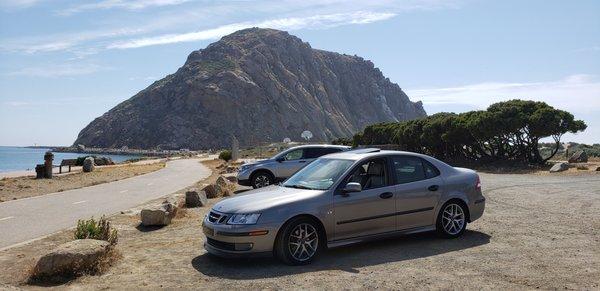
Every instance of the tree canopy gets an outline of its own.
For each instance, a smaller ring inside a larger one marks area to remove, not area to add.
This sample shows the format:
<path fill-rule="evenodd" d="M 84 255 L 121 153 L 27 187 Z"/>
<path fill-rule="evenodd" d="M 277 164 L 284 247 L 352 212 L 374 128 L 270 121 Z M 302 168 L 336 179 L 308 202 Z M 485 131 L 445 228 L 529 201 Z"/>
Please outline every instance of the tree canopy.
<path fill-rule="evenodd" d="M 559 147 L 562 135 L 568 132 L 575 133 L 585 130 L 587 126 L 583 121 L 575 119 L 571 113 L 557 109 L 543 102 L 519 100 L 512 100 L 493 104 L 485 110 L 465 112 L 460 114 L 450 113 L 439 113 L 420 119 L 395 123 L 380 123 L 366 127 L 363 132 L 356 134 L 352 139 L 353 145 L 369 145 L 396 144 L 404 150 L 424 153 L 443 159 L 466 159 L 484 163 L 502 160 L 523 162 L 533 164 L 542 164 L 554 156 Z M 554 141 L 555 146 L 548 157 L 542 157 L 539 150 L 539 140 L 550 136 Z"/>

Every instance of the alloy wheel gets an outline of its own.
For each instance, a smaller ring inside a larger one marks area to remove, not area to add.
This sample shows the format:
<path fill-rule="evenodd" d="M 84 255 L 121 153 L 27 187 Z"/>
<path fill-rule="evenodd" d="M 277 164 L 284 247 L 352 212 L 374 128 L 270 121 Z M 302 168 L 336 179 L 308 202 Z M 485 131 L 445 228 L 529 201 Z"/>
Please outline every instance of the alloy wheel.
<path fill-rule="evenodd" d="M 305 261 L 310 259 L 317 253 L 319 239 L 317 230 L 311 224 L 303 223 L 298 225 L 294 228 L 290 234 L 289 239 L 288 246 L 291 256 L 295 259 L 299 261 Z"/>
<path fill-rule="evenodd" d="M 463 209 L 460 205 L 456 204 L 448 204 L 445 208 L 442 214 L 442 225 L 444 229 L 447 233 L 451 235 L 455 235 L 461 232 L 464 227 L 465 223 L 465 215 Z"/>
<path fill-rule="evenodd" d="M 263 174 L 260 174 L 256 176 L 254 180 L 254 184 L 256 188 L 260 188 L 265 187 L 270 185 L 270 179 L 267 175 Z"/>

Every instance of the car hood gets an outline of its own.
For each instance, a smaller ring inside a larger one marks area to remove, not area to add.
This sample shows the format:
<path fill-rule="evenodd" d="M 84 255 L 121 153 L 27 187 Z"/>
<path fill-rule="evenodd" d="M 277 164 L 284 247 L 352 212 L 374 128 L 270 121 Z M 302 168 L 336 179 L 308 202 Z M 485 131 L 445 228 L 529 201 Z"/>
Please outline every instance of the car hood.
<path fill-rule="evenodd" d="M 244 164 L 243 166 L 255 166 L 267 163 L 273 161 L 272 159 L 267 159 L 263 160 L 260 160 Z"/>
<path fill-rule="evenodd" d="M 321 190 L 310 190 L 290 188 L 273 185 L 267 187 L 253 190 L 238 194 L 235 196 L 223 200 L 214 205 L 213 209 L 219 212 L 231 214 L 236 213 L 258 213 L 272 208 L 312 198 L 325 192 Z"/>

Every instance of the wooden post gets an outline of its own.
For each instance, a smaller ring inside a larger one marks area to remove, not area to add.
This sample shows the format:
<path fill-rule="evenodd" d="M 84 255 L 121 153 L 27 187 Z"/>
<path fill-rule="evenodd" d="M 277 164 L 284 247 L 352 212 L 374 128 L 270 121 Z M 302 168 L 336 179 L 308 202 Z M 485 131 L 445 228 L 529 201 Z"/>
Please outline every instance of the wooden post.
<path fill-rule="evenodd" d="M 44 178 L 51 179 L 52 177 L 52 169 L 53 165 L 52 164 L 53 160 L 53 156 L 52 152 L 49 151 L 45 153 L 44 158 L 44 165 L 45 167 Z"/>

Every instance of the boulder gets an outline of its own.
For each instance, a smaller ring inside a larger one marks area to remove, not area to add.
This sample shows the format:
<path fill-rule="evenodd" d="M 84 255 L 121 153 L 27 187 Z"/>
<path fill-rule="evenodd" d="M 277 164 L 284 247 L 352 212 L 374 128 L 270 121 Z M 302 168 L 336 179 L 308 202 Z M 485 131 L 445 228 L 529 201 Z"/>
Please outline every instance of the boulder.
<path fill-rule="evenodd" d="M 220 176 L 217 178 L 216 185 L 216 191 L 218 196 L 221 197 L 227 197 L 232 195 L 236 188 L 236 185 L 231 182 L 226 178 L 224 176 Z"/>
<path fill-rule="evenodd" d="M 204 191 L 199 191 L 195 189 L 186 192 L 185 200 L 185 204 L 187 208 L 200 207 L 206 206 L 208 202 L 206 194 Z"/>
<path fill-rule="evenodd" d="M 576 152 L 569 158 L 568 162 L 571 163 L 587 163 L 588 161 L 588 156 L 586 152 L 582 150 L 580 150 Z"/>
<path fill-rule="evenodd" d="M 94 160 L 94 158 L 90 157 L 86 157 L 83 163 L 83 172 L 90 172 L 94 171 L 95 167 Z"/>
<path fill-rule="evenodd" d="M 95 165 L 100 166 L 110 165 L 114 165 L 115 164 L 113 160 L 109 157 L 97 157 L 99 158 L 95 158 L 94 161 Z"/>
<path fill-rule="evenodd" d="M 141 218 L 141 224 L 144 226 L 164 226 L 170 224 L 173 217 L 175 217 L 177 211 L 177 207 L 175 203 L 166 199 L 162 204 L 143 209 L 140 214 Z"/>
<path fill-rule="evenodd" d="M 208 199 L 209 198 L 215 198 L 220 197 L 217 195 L 216 186 L 217 185 L 211 184 L 210 184 L 205 187 L 204 187 L 202 191 L 204 191 Z"/>
<path fill-rule="evenodd" d="M 559 162 L 559 163 L 554 164 L 549 171 L 550 172 L 561 172 L 567 170 L 569 167 L 568 163 L 563 162 Z"/>
<path fill-rule="evenodd" d="M 110 249 L 110 245 L 107 241 L 90 239 L 80 239 L 68 242 L 61 245 L 41 257 L 37 262 L 32 273 L 32 277 L 45 277 L 58 275 L 69 276 L 75 276 L 87 273 L 91 273 L 97 271 L 100 264 L 106 257 Z"/>
<path fill-rule="evenodd" d="M 594 171 L 600 171 L 600 166 L 596 166 L 595 168 L 594 166 Z"/>

